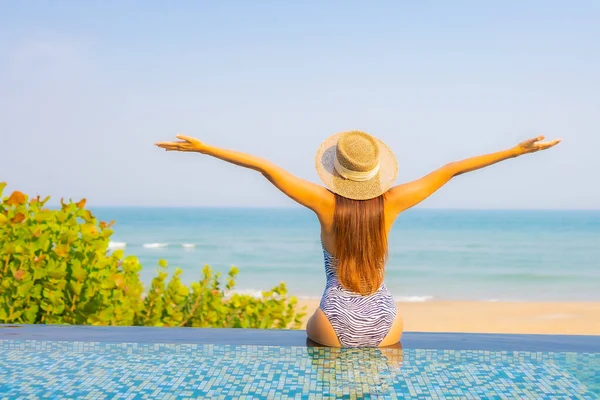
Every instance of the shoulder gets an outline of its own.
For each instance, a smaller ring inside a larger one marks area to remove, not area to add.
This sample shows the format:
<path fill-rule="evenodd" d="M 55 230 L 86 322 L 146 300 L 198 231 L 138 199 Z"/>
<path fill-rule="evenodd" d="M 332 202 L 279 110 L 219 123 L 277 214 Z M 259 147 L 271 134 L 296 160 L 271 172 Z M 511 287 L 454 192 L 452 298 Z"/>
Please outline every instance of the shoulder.
<path fill-rule="evenodd" d="M 401 196 L 401 190 L 397 187 L 388 190 L 384 195 L 384 217 L 386 222 L 387 230 L 389 230 L 394 222 L 398 216 L 402 211 L 402 209 L 398 207 L 398 200 Z"/>
<path fill-rule="evenodd" d="M 313 210 L 316 214 L 321 224 L 322 228 L 328 231 L 332 229 L 335 209 L 335 195 L 325 187 L 320 186 L 319 195 L 319 200 L 316 207 Z"/>

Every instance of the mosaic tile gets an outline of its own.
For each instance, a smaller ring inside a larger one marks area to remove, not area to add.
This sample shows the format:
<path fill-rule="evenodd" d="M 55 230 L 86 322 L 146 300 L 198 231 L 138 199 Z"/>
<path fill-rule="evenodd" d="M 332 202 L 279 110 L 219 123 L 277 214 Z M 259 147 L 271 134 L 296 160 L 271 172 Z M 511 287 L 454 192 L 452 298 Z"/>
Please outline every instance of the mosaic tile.
<path fill-rule="evenodd" d="M 24 398 L 162 399 L 199 398 L 222 399 L 320 399 L 324 398 L 443 399 L 485 398 L 490 399 L 594 399 L 600 397 L 600 353 L 573 353 L 399 349 L 332 349 L 320 347 L 295 347 L 185 344 L 158 344 L 0 340 L 0 398 Z"/>

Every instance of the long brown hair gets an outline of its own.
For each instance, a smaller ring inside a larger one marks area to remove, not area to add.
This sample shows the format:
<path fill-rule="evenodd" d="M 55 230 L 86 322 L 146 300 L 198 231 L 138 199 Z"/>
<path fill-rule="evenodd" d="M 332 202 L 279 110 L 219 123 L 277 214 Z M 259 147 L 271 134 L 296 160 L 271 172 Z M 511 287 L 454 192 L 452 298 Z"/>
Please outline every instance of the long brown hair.
<path fill-rule="evenodd" d="M 364 295 L 372 294 L 377 291 L 383 282 L 384 266 L 388 256 L 388 246 L 385 228 L 384 207 L 384 195 L 368 200 L 353 200 L 335 194 L 335 205 L 333 227 L 335 238 L 335 249 L 337 261 L 337 276 L 343 288 Z"/>

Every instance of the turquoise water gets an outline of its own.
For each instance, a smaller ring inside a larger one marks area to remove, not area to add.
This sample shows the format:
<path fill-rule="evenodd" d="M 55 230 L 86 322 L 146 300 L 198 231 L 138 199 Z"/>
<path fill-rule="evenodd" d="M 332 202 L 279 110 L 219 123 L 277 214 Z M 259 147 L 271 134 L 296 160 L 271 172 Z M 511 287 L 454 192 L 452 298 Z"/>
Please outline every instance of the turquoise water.
<path fill-rule="evenodd" d="M 390 235 L 390 259 L 387 266 L 386 283 L 397 299 L 411 301 L 443 300 L 574 301 L 600 301 L 600 211 L 525 211 L 437 210 L 417 209 L 401 214 Z M 303 209 L 117 208 L 98 208 L 93 210 L 100 219 L 117 221 L 112 242 L 113 248 L 124 247 L 126 253 L 137 255 L 144 265 L 142 279 L 147 285 L 154 275 L 157 261 L 163 258 L 184 271 L 183 280 L 189 282 L 200 277 L 201 268 L 206 264 L 225 273 L 232 264 L 240 269 L 237 289 L 254 293 L 271 287 L 282 281 L 287 283 L 291 293 L 306 298 L 319 297 L 325 285 L 318 222 L 311 212 Z"/>
<path fill-rule="evenodd" d="M 245 345 L 110 343 L 89 342 L 0 340 L 0 397 L 5 398 L 40 398 L 147 399 L 152 398 L 223 399 L 245 398 L 260 399 L 329 399 L 336 398 L 359 399 L 369 398 L 392 399 L 596 399 L 600 391 L 600 355 L 596 353 L 413 349 L 337 349 L 314 347 L 255 346 Z"/>

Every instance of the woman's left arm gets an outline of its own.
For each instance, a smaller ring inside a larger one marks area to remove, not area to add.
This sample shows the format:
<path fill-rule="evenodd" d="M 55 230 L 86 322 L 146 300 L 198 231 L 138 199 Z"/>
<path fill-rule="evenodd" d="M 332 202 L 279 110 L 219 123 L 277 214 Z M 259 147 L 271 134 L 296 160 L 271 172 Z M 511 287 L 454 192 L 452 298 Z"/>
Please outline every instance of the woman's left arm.
<path fill-rule="evenodd" d="M 208 145 L 194 138 L 177 134 L 177 138 L 181 141 L 171 142 L 160 142 L 155 145 L 168 151 L 197 152 L 215 157 L 233 164 L 258 171 L 264 176 L 275 186 L 285 194 L 300 204 L 312 210 L 319 215 L 324 215 L 327 209 L 332 208 L 335 200 L 333 194 L 323 187 L 297 177 L 267 160 L 248 154 L 216 147 Z"/>

